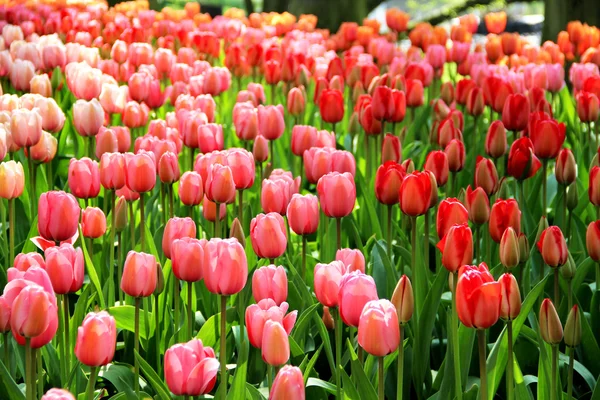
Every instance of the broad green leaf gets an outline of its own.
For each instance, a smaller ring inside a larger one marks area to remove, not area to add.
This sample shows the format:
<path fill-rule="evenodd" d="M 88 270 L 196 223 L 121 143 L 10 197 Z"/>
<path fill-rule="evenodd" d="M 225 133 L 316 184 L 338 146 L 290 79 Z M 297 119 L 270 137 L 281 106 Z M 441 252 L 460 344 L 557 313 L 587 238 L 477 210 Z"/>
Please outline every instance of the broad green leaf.
<path fill-rule="evenodd" d="M 155 391 L 157 395 L 160 400 L 170 400 L 171 398 L 170 393 L 166 385 L 156 373 L 154 370 L 137 351 L 134 351 L 135 356 L 139 363 L 141 370 L 145 376 L 148 380 L 150 384 Z"/>
<path fill-rule="evenodd" d="M 348 339 L 347 345 L 351 360 L 351 367 L 352 375 L 358 382 L 357 386 L 357 390 L 362 400 L 377 400 L 377 392 L 373 386 L 372 382 L 369 379 L 363 370 L 362 365 L 354 351 L 352 343 Z"/>
<path fill-rule="evenodd" d="M 131 332 L 135 332 L 135 307 L 128 305 L 109 307 L 108 311 L 116 319 L 117 328 L 126 330 Z M 153 324 L 150 324 L 148 331 L 145 325 L 145 320 L 143 317 L 143 310 L 140 310 L 139 322 L 140 338 L 147 339 L 153 335 Z M 151 312 L 148 320 L 153 320 Z M 146 332 L 150 332 L 148 336 L 146 336 Z"/>
<path fill-rule="evenodd" d="M 25 400 L 25 396 L 13 379 L 10 374 L 6 367 L 2 361 L 0 361 L 0 381 L 2 389 L 2 393 L 8 395 L 8 400 Z"/>
<path fill-rule="evenodd" d="M 96 268 L 90 257 L 86 247 L 86 242 L 83 238 L 81 228 L 79 228 L 79 241 L 81 246 L 83 250 L 85 262 L 86 270 L 88 274 L 90 280 L 94 286 L 99 300 L 100 306 L 103 310 L 106 307 L 99 278 L 97 273 Z"/>

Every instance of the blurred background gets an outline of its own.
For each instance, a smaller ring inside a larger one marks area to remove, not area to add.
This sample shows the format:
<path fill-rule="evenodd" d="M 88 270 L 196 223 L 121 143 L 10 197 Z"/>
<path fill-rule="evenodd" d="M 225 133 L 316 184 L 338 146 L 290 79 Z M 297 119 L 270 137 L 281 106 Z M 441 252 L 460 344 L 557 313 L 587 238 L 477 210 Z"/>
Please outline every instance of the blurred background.
<path fill-rule="evenodd" d="M 483 17 L 487 12 L 505 10 L 509 16 L 506 31 L 530 35 L 530 42 L 537 43 L 547 40 L 556 40 L 557 34 L 566 27 L 568 21 L 576 20 L 600 27 L 600 0 L 546 0 L 518 1 L 506 0 L 502 1 L 492 0 L 310 0 L 200 0 L 202 12 L 206 12 L 214 16 L 222 14 L 226 9 L 233 7 L 243 9 L 249 14 L 253 12 L 289 12 L 297 16 L 301 14 L 315 14 L 318 18 L 318 28 L 324 28 L 336 31 L 341 23 L 345 21 L 361 22 L 365 18 L 375 18 L 385 27 L 385 11 L 389 8 L 397 8 L 411 14 L 411 25 L 423 21 L 434 25 L 448 23 L 454 18 L 471 13 Z M 150 0 L 151 8 L 159 10 L 164 7 L 183 8 L 186 0 Z M 487 34 L 482 18 L 478 33 L 483 35 Z"/>

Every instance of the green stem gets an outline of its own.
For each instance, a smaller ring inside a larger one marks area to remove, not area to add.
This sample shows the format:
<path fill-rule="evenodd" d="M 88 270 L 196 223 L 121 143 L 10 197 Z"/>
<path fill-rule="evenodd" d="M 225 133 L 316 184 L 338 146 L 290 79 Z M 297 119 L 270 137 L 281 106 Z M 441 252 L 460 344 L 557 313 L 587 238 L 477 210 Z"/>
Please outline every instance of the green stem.
<path fill-rule="evenodd" d="M 240 349 L 243 348 L 243 344 L 245 340 L 244 326 L 244 322 L 245 322 L 244 318 L 242 317 L 239 322 L 240 334 Z M 238 307 L 241 311 L 245 309 L 245 305 L 244 305 L 242 296 L 239 293 L 237 297 L 238 303 Z"/>
<path fill-rule="evenodd" d="M 341 218 L 336 218 L 336 249 L 341 249 Z"/>
<path fill-rule="evenodd" d="M 174 280 L 174 318 L 176 334 L 175 335 L 177 344 L 180 342 L 180 331 L 179 333 L 180 325 L 180 306 L 181 296 L 180 291 L 181 293 L 180 281 L 177 277 L 173 276 Z"/>
<path fill-rule="evenodd" d="M 122 244 L 122 233 L 118 231 L 117 239 L 118 243 L 117 244 L 117 258 L 118 256 L 117 265 L 117 285 L 118 291 L 119 305 L 123 305 L 124 301 L 123 297 L 123 293 L 120 289 L 120 282 L 123 270 L 122 257 L 123 250 L 126 248 Z"/>
<path fill-rule="evenodd" d="M 140 193 L 139 203 L 140 213 L 140 235 L 141 251 L 144 252 L 145 250 L 145 211 L 144 198 L 145 193 Z"/>
<path fill-rule="evenodd" d="M 32 362 L 32 350 L 29 338 L 26 338 L 26 342 L 25 349 L 26 353 L 25 360 L 26 364 L 25 369 L 26 367 L 26 375 L 25 379 L 26 387 L 26 400 L 34 400 L 33 390 L 32 369 L 33 369 Z"/>
<path fill-rule="evenodd" d="M 600 290 L 600 263 L 595 263 L 595 271 L 596 287 L 596 291 Z"/>
<path fill-rule="evenodd" d="M 238 213 L 238 217 L 239 221 L 242 225 L 243 227 L 243 190 L 238 190 L 239 196 Z"/>
<path fill-rule="evenodd" d="M 476 225 L 474 229 L 475 233 L 474 252 L 474 256 L 475 262 L 477 265 L 480 261 L 481 255 L 480 242 L 480 238 L 481 232 L 480 225 Z"/>
<path fill-rule="evenodd" d="M 559 304 L 559 268 L 557 267 L 555 268 L 554 269 L 554 302 L 557 306 L 558 308 Z M 542 277 L 539 278 L 542 279 Z"/>
<path fill-rule="evenodd" d="M 14 263 L 15 253 L 15 244 L 14 246 L 15 238 L 15 220 L 14 199 L 9 199 L 8 202 L 9 224 L 9 243 L 10 258 L 9 267 L 12 267 Z"/>
<path fill-rule="evenodd" d="M 30 201 L 30 217 L 32 222 L 35 217 L 35 203 L 37 199 L 35 192 L 34 168 L 33 163 L 33 159 L 31 153 L 31 147 L 28 147 L 28 167 L 30 186 L 30 191 L 29 195 Z"/>
<path fill-rule="evenodd" d="M 226 398 L 227 388 L 227 379 L 226 356 L 226 319 L 227 297 L 223 295 L 220 295 L 221 300 L 220 331 L 220 351 L 221 387 L 221 397 L 223 400 Z"/>
<path fill-rule="evenodd" d="M 307 243 L 307 239 L 305 235 L 302 235 L 302 260 L 301 271 L 302 281 L 306 283 L 306 259 Z"/>
<path fill-rule="evenodd" d="M 378 388 L 379 396 L 379 400 L 385 400 L 384 391 L 384 357 L 379 357 L 379 362 L 378 375 L 379 383 Z"/>
<path fill-rule="evenodd" d="M 342 399 L 342 392 L 340 375 L 341 361 L 342 354 L 341 353 L 342 342 L 342 337 L 341 333 L 342 329 L 342 323 L 341 316 L 338 309 L 335 313 L 334 330 L 335 339 L 336 363 L 336 368 L 335 373 L 336 381 L 337 399 Z"/>
<path fill-rule="evenodd" d="M 487 383 L 486 360 L 486 343 L 485 330 L 481 329 L 477 329 L 477 333 L 479 353 L 480 379 L 480 400 L 487 400 Z"/>
<path fill-rule="evenodd" d="M 271 391 L 271 390 L 273 382 L 273 366 L 269 364 L 267 364 L 267 381 L 269 394 Z"/>
<path fill-rule="evenodd" d="M 387 244 L 387 250 L 388 256 L 390 261 L 392 261 L 392 228 L 391 230 L 392 222 L 392 214 L 393 210 L 392 205 L 388 205 L 387 208 L 387 236 L 386 240 Z"/>
<path fill-rule="evenodd" d="M 168 211 L 166 207 L 166 192 L 165 194 L 166 188 L 166 184 L 161 182 L 160 185 L 160 204 L 162 208 L 163 212 L 162 213 L 162 219 L 164 224 L 166 224 L 167 220 Z"/>
<path fill-rule="evenodd" d="M 403 396 L 403 372 L 404 362 L 403 339 L 403 327 L 401 324 L 399 329 L 400 335 L 400 339 L 397 359 L 398 363 L 397 388 L 397 400 L 402 400 Z"/>
<path fill-rule="evenodd" d="M 513 392 L 514 390 L 514 383 L 513 362 L 513 336 L 512 321 L 510 318 L 507 322 L 507 328 L 508 350 L 507 373 L 506 377 L 507 385 L 507 400 L 513 400 L 514 396 Z"/>
<path fill-rule="evenodd" d="M 190 148 L 189 160 L 190 164 L 190 171 L 194 171 L 195 153 L 194 148 Z"/>
<path fill-rule="evenodd" d="M 418 285 L 416 277 L 416 258 L 417 250 L 416 246 L 417 228 L 417 217 L 411 217 L 411 225 L 412 223 L 411 230 L 411 270 L 415 299 L 418 299 L 421 294 L 417 295 L 418 291 Z M 414 316 L 417 321 L 417 312 L 413 312 Z"/>
<path fill-rule="evenodd" d="M 556 400 L 557 398 L 557 375 L 558 353 L 558 345 L 552 345 L 552 376 L 551 380 L 552 384 L 551 389 L 551 400 Z"/>
<path fill-rule="evenodd" d="M 109 191 L 109 196 L 111 196 L 112 205 L 111 218 L 111 227 L 109 247 L 109 298 L 108 305 L 112 307 L 115 303 L 115 291 L 113 286 L 114 284 L 114 269 L 115 257 L 114 248 L 116 229 L 115 230 L 116 220 L 116 208 L 115 210 L 116 197 L 114 191 Z"/>
<path fill-rule="evenodd" d="M 571 310 L 573 306 L 572 291 L 572 279 L 569 279 L 568 282 L 568 309 Z"/>
<path fill-rule="evenodd" d="M 269 143 L 270 155 L 269 153 L 271 164 L 273 167 L 273 169 L 275 164 L 274 159 L 274 140 L 270 140 Z"/>
<path fill-rule="evenodd" d="M 37 391 L 41 396 L 44 392 L 44 384 L 43 373 L 44 371 L 42 363 L 42 355 L 41 348 L 38 352 L 38 350 L 34 350 L 34 354 L 36 359 L 36 371 L 39 371 L 39 375 L 37 375 L 37 383 L 38 387 Z"/>
<path fill-rule="evenodd" d="M 563 204 L 562 217 L 563 231 L 567 233 L 567 185 L 562 185 Z"/>
<path fill-rule="evenodd" d="M 548 163 L 547 159 L 543 159 L 542 164 L 542 182 L 543 186 L 542 199 L 543 210 L 542 208 L 543 214 L 542 214 L 545 218 L 547 215 L 547 165 Z"/>
<path fill-rule="evenodd" d="M 168 189 L 169 208 L 169 218 L 173 218 L 174 214 L 174 197 L 173 184 L 169 185 L 167 191 Z"/>
<path fill-rule="evenodd" d="M 452 278 L 452 316 L 452 345 L 454 362 L 455 394 L 456 400 L 462 400 L 463 391 L 462 390 L 461 368 L 460 361 L 460 353 L 458 335 L 458 325 L 459 325 L 457 312 L 456 295 L 456 290 L 458 277 L 458 273 L 454 271 Z"/>
<path fill-rule="evenodd" d="M 139 327 L 140 307 L 140 298 L 136 296 L 135 301 L 134 326 L 134 346 L 135 352 L 139 354 L 139 337 L 140 331 Z M 137 355 L 134 360 L 134 371 L 135 375 L 134 382 L 134 389 L 137 397 L 139 397 L 139 391 L 140 387 L 139 382 L 139 363 Z"/>
<path fill-rule="evenodd" d="M 10 349 L 9 351 L 10 342 L 9 331 L 3 333 L 4 354 L 4 356 L 3 360 L 6 367 L 9 371 L 10 374 Z"/>
<path fill-rule="evenodd" d="M 430 267 L 429 262 L 430 253 L 429 255 L 430 243 L 429 239 L 430 237 L 430 209 L 428 209 L 425 213 L 424 233 L 424 237 L 425 241 L 424 246 L 424 264 L 427 271 Z M 415 219 L 415 223 L 416 225 L 416 221 Z"/>
<path fill-rule="evenodd" d="M 574 358 L 574 348 L 572 347 L 568 347 L 569 359 L 568 381 L 568 386 L 567 395 L 568 400 L 570 400 L 574 397 L 572 395 L 573 389 L 573 380 Z"/>
<path fill-rule="evenodd" d="M 70 341 L 70 335 L 69 322 L 70 318 L 69 307 L 68 294 L 63 294 L 63 307 L 64 329 L 64 335 L 65 357 L 65 361 L 67 377 L 70 373 L 71 368 L 70 359 L 71 350 Z"/>
<path fill-rule="evenodd" d="M 193 286 L 193 282 L 188 282 L 187 285 L 187 308 L 188 330 L 188 338 L 192 339 L 193 335 L 193 309 L 192 302 Z"/>
<path fill-rule="evenodd" d="M 220 228 L 220 205 L 219 203 L 215 203 L 216 207 L 215 222 L 215 229 L 214 236 L 217 238 L 221 236 L 220 233 L 221 233 Z"/>
<path fill-rule="evenodd" d="M 95 384 L 98 373 L 98 367 L 90 367 L 90 375 L 87 386 L 86 391 L 86 399 L 89 400 L 93 400 L 94 398 L 94 394 Z"/>
<path fill-rule="evenodd" d="M 37 398 L 37 393 L 35 383 L 36 385 L 37 375 L 37 350 L 33 348 L 31 350 L 31 380 L 32 400 Z"/>
<path fill-rule="evenodd" d="M 159 295 L 155 294 L 154 296 L 154 300 L 155 334 L 155 343 L 156 361 L 157 359 L 156 368 L 156 372 L 160 375 L 161 366 L 160 349 L 160 335 L 161 331 L 160 320 L 159 309 L 160 305 L 159 300 Z"/>
<path fill-rule="evenodd" d="M 128 205 L 129 211 L 130 236 L 130 246 L 132 250 L 135 249 L 135 218 L 133 205 L 133 201 L 130 201 Z"/>

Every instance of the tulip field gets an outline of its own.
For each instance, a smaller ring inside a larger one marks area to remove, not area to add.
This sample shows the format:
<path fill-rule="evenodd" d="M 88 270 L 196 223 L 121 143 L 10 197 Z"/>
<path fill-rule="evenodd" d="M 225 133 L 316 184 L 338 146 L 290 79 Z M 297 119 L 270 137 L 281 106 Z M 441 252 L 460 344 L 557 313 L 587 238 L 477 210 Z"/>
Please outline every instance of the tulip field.
<path fill-rule="evenodd" d="M 402 10 L 387 9 L 385 27 L 375 20 L 343 23 L 337 32 L 318 29 L 316 16 L 246 12 L 233 8 L 212 19 L 196 2 L 152 12 L 146 0 L 126 2 L 109 8 L 103 1 L 4 2 L 0 13 L 0 400 L 181 399 L 257 400 L 384 399 L 453 400 L 600 399 L 600 29 L 574 20 L 553 40 L 536 46 L 517 33 L 504 32 L 508 20 L 505 12 L 463 15 L 444 27 L 412 22 Z M 489 34 L 473 40 L 480 23 Z"/>

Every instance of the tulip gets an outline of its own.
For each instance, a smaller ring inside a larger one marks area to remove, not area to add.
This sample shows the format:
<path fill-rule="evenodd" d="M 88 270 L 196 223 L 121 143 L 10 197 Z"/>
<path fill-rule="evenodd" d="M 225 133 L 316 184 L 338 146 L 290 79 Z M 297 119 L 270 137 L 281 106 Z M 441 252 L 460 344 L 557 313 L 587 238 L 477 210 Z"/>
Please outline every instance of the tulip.
<path fill-rule="evenodd" d="M 53 160 L 56 154 L 57 150 L 58 140 L 51 134 L 47 132 L 43 131 L 42 136 L 39 142 L 35 145 L 30 147 L 29 150 L 25 149 L 25 154 L 31 158 L 31 159 L 40 163 L 47 163 Z"/>
<path fill-rule="evenodd" d="M 309 235 L 315 233 L 318 227 L 319 219 L 319 207 L 318 198 L 311 194 L 303 195 L 297 194 L 293 194 L 287 207 L 286 214 L 290 228 L 296 235 Z"/>
<path fill-rule="evenodd" d="M 567 318 L 564 329 L 564 340 L 566 345 L 570 347 L 575 347 L 580 344 L 582 339 L 582 335 L 581 316 L 578 310 L 578 305 L 575 304 L 570 311 Z"/>
<path fill-rule="evenodd" d="M 415 172 L 406 175 L 400 187 L 399 198 L 400 207 L 403 213 L 412 217 L 423 215 L 429 209 L 432 191 L 432 186 L 428 172 Z"/>
<path fill-rule="evenodd" d="M 104 122 L 104 111 L 100 103 L 97 99 L 92 99 L 91 101 L 79 100 L 76 101 L 73 106 L 73 123 L 79 135 L 84 136 L 84 137 L 97 135 Z"/>
<path fill-rule="evenodd" d="M 556 226 L 552 226 L 545 229 L 540 236 L 537 246 L 545 263 L 552 268 L 560 267 L 566 263 L 568 259 L 568 251 L 565 239 L 560 228 Z"/>
<path fill-rule="evenodd" d="M 533 126 L 529 133 L 535 155 L 543 159 L 556 158 L 565 140 L 565 132 L 566 128 L 564 123 L 558 123 L 553 120 L 538 120 Z"/>
<path fill-rule="evenodd" d="M 203 274 L 206 287 L 212 293 L 226 296 L 238 293 L 243 289 L 246 283 L 248 270 L 246 257 L 244 249 L 236 239 L 223 239 L 213 238 L 205 244 L 204 249 L 205 256 L 203 266 Z"/>
<path fill-rule="evenodd" d="M 44 239 L 56 242 L 66 241 L 72 238 L 76 233 L 78 228 L 79 218 L 81 211 L 76 199 L 73 195 L 60 191 L 48 191 L 40 195 L 38 206 L 38 232 Z"/>
<path fill-rule="evenodd" d="M 424 93 L 423 84 L 420 80 L 414 79 L 406 79 L 406 106 L 410 108 L 416 108 L 422 106 L 424 102 Z"/>
<path fill-rule="evenodd" d="M 482 89 L 478 87 L 473 87 L 475 88 L 470 89 L 467 95 L 466 103 L 466 109 L 469 114 L 477 118 L 482 114 L 485 108 L 485 104 L 484 93 Z"/>
<path fill-rule="evenodd" d="M 20 196 L 23 192 L 25 184 L 24 171 L 21 163 L 12 160 L 0 163 L 0 198 L 11 200 Z"/>
<path fill-rule="evenodd" d="M 582 91 L 576 94 L 577 112 L 581 122 L 589 123 L 597 121 L 600 115 L 600 103 L 598 97 L 593 93 Z"/>
<path fill-rule="evenodd" d="M 314 290 L 318 301 L 325 306 L 330 307 L 338 307 L 338 298 L 339 288 L 343 275 L 347 272 L 347 268 L 342 261 L 334 261 L 328 264 L 316 264 L 314 271 Z"/>
<path fill-rule="evenodd" d="M 186 171 L 181 177 L 179 182 L 178 193 L 182 203 L 187 206 L 194 206 L 200 204 L 204 196 L 204 190 L 201 176 L 196 171 Z"/>
<path fill-rule="evenodd" d="M 361 312 L 365 305 L 369 301 L 378 299 L 377 289 L 373 278 L 359 271 L 354 271 L 343 276 L 339 285 L 338 298 L 339 312 L 343 322 L 349 326 L 358 327 Z"/>
<path fill-rule="evenodd" d="M 128 253 L 124 264 L 123 273 L 121 280 L 121 290 L 130 296 L 138 298 L 150 296 L 155 290 L 157 283 L 157 262 L 153 255 L 141 252 L 136 252 L 132 250 Z"/>
<path fill-rule="evenodd" d="M 284 110 L 282 105 L 274 106 L 273 105 L 265 106 L 260 105 L 258 108 L 258 132 L 268 140 L 273 141 L 279 138 L 283 133 L 285 129 Z"/>
<path fill-rule="evenodd" d="M 40 400 L 75 400 L 75 397 L 67 390 L 54 388 L 49 390 L 42 396 Z"/>
<path fill-rule="evenodd" d="M 27 271 L 30 267 L 39 267 L 46 270 L 46 265 L 44 259 L 40 254 L 33 252 L 29 253 L 20 253 L 15 257 L 14 262 L 12 266 L 19 271 L 23 272 Z"/>
<path fill-rule="evenodd" d="M 533 144 L 529 138 L 524 137 L 514 141 L 508 154 L 508 168 L 507 170 L 508 174 L 519 180 L 530 178 L 535 175 L 535 174 L 542 165 L 539 159 L 534 155 Z"/>
<path fill-rule="evenodd" d="M 509 226 L 505 229 L 500 242 L 499 254 L 501 263 L 507 268 L 512 268 L 518 265 L 520 261 L 519 259 L 520 253 L 519 242 L 517 234 L 513 228 Z"/>
<path fill-rule="evenodd" d="M 499 243 L 505 230 L 510 227 L 514 230 L 517 235 L 520 234 L 521 228 L 521 213 L 517 201 L 513 199 L 504 200 L 499 199 L 492 205 L 489 222 L 489 229 L 490 237 L 497 243 Z"/>
<path fill-rule="evenodd" d="M 29 339 L 43 335 L 46 330 L 50 327 L 52 321 L 56 322 L 57 316 L 56 302 L 55 298 L 42 287 L 36 284 L 31 283 L 21 289 L 19 293 L 12 302 L 11 307 L 11 319 L 10 323 L 12 330 L 15 335 L 23 336 Z M 54 332 L 57 330 L 55 325 Z"/>
<path fill-rule="evenodd" d="M 507 97 L 502 112 L 502 121 L 506 129 L 516 132 L 526 129 L 529 116 L 529 110 L 530 108 L 528 98 L 522 94 L 518 93 L 516 94 L 512 94 Z"/>
<path fill-rule="evenodd" d="M 267 160 L 269 156 L 268 143 L 269 143 L 267 139 L 260 135 L 258 135 L 255 140 L 253 145 L 253 149 L 252 153 L 255 161 L 261 164 Z"/>
<path fill-rule="evenodd" d="M 486 329 L 495 324 L 499 317 L 501 298 L 501 288 L 499 283 L 494 280 L 485 263 L 482 263 L 478 266 L 467 265 L 462 267 L 459 272 L 459 276 L 456 288 L 456 300 L 458 316 L 460 320 L 465 326 L 478 329 Z"/>
<path fill-rule="evenodd" d="M 88 207 L 82 211 L 82 221 L 81 223 L 82 233 L 84 237 L 94 239 L 103 236 L 106 231 L 106 218 L 103 212 L 100 208 L 94 207 Z"/>
<path fill-rule="evenodd" d="M 227 165 L 231 170 L 236 190 L 240 191 L 251 188 L 253 186 L 255 178 L 255 164 L 253 154 L 243 149 L 235 149 L 229 149 L 226 155 Z"/>
<path fill-rule="evenodd" d="M 318 105 L 320 110 L 321 117 L 324 122 L 335 124 L 341 121 L 344 115 L 344 104 L 343 95 L 341 91 L 334 89 L 326 89 L 321 93 Z"/>
<path fill-rule="evenodd" d="M 197 130 L 198 138 L 198 145 L 200 152 L 207 153 L 223 149 L 223 129 L 222 125 L 211 123 L 208 124 L 200 125 Z"/>
<path fill-rule="evenodd" d="M 381 163 L 384 164 L 389 161 L 393 161 L 397 163 L 401 163 L 402 159 L 401 148 L 401 143 L 399 137 L 390 134 L 386 134 L 383 139 L 381 154 Z"/>
<path fill-rule="evenodd" d="M 317 190 L 321 206 L 324 214 L 331 218 L 341 218 L 350 214 L 355 206 L 356 198 L 356 188 L 353 176 L 347 172 L 342 173 L 336 172 L 331 172 L 320 178 L 317 185 Z"/>
<path fill-rule="evenodd" d="M 285 400 L 290 399 L 301 400 L 305 400 L 305 390 L 302 372 L 298 367 L 290 366 L 286 365 L 281 368 L 274 379 L 269 396 L 269 400 Z"/>
<path fill-rule="evenodd" d="M 256 304 L 252 304 L 246 308 L 245 317 L 246 326 L 248 327 L 248 337 L 251 345 L 257 348 L 261 348 L 263 343 L 263 336 L 265 324 L 268 320 L 281 323 L 288 335 L 293 328 L 297 317 L 297 311 L 286 314 L 289 307 L 288 303 L 282 301 L 281 305 L 277 305 L 273 299 L 266 298 L 261 300 Z"/>
<path fill-rule="evenodd" d="M 250 235 L 253 249 L 257 256 L 263 258 L 268 258 L 272 260 L 283 255 L 286 249 L 287 243 L 287 237 L 285 223 L 283 217 L 276 213 L 272 212 L 267 214 L 260 214 L 253 218 L 250 225 Z"/>
<path fill-rule="evenodd" d="M 173 273 L 177 279 L 189 282 L 195 282 L 200 281 L 203 277 L 204 247 L 205 240 L 200 240 L 189 237 L 175 238 L 170 245 L 170 254 L 172 262 L 172 267 Z"/>
<path fill-rule="evenodd" d="M 82 364 L 92 367 L 96 367 L 106 365 L 112 361 L 114 356 L 116 345 L 116 337 L 117 335 L 115 318 L 104 311 L 98 312 L 91 312 L 87 315 L 78 329 L 75 350 L 75 355 Z"/>
<path fill-rule="evenodd" d="M 432 172 L 435 176 L 438 187 L 444 186 L 448 179 L 449 169 L 448 159 L 446 154 L 442 151 L 432 151 L 427 155 L 423 169 L 426 171 Z"/>
<path fill-rule="evenodd" d="M 501 120 L 493 121 L 489 128 L 486 136 L 485 147 L 486 154 L 495 159 L 502 157 L 506 153 L 507 149 L 507 145 L 506 130 Z"/>
<path fill-rule="evenodd" d="M 99 167 L 100 177 L 100 182 L 105 189 L 115 190 L 120 189 L 125 185 L 126 167 L 124 154 L 118 153 L 106 153 L 101 156 Z"/>
<path fill-rule="evenodd" d="M 595 166 L 591 168 L 589 178 L 588 194 L 589 200 L 594 206 L 600 206 L 600 167 Z"/>
<path fill-rule="evenodd" d="M 30 147 L 36 144 L 40 141 L 42 134 L 42 116 L 35 110 L 31 111 L 26 109 L 20 109 L 12 111 L 10 121 L 10 127 L 11 137 L 14 144 L 20 148 L 26 147 Z"/>
<path fill-rule="evenodd" d="M 205 194 L 208 199 L 216 203 L 221 203 L 228 204 L 235 201 L 235 192 L 236 188 L 232 171 L 230 167 L 219 164 L 214 164 L 209 167 L 208 174 L 205 184 Z"/>
<path fill-rule="evenodd" d="M 446 198 L 440 203 L 437 214 L 436 223 L 438 238 L 443 238 L 451 227 L 456 224 L 466 224 L 468 221 L 468 212 L 461 202 L 454 198 Z"/>
<path fill-rule="evenodd" d="M 257 303 L 264 299 L 272 299 L 278 306 L 285 301 L 286 301 L 288 293 L 288 285 L 286 273 L 282 266 L 269 265 L 260 268 L 255 271 L 252 278 L 252 293 L 254 298 Z"/>
<path fill-rule="evenodd" d="M 217 208 L 215 203 L 210 201 L 206 196 L 204 196 L 202 204 L 203 217 L 207 220 L 212 222 L 216 222 L 216 210 Z M 227 209 L 226 208 L 226 204 L 219 204 L 219 222 L 225 218 Z M 221 231 L 215 230 L 217 233 Z"/>
<path fill-rule="evenodd" d="M 448 231 L 443 237 L 437 245 L 438 249 L 442 252 L 442 265 L 451 272 L 456 273 L 462 265 L 466 265 L 472 261 L 473 257 L 473 238 L 472 233 L 466 222 L 462 224 L 456 224 L 450 227 Z"/>
<path fill-rule="evenodd" d="M 371 104 L 372 108 L 373 117 L 378 120 L 385 120 L 383 121 L 391 120 L 395 110 L 395 105 L 392 96 L 392 89 L 386 86 L 379 86 L 374 90 Z"/>
<path fill-rule="evenodd" d="M 163 252 L 168 259 L 171 259 L 172 252 L 172 245 L 175 240 L 185 238 L 196 238 L 196 224 L 191 218 L 187 217 L 185 218 L 173 217 L 168 220 L 163 232 L 162 247 Z"/>
<path fill-rule="evenodd" d="M 219 368 L 219 363 L 215 357 L 214 351 L 211 347 L 203 346 L 202 341 L 198 339 L 193 339 L 186 343 L 175 344 L 165 352 L 164 361 L 164 368 L 165 380 L 170 391 L 177 396 L 199 396 L 211 392 L 216 382 L 216 378 Z"/>
<path fill-rule="evenodd" d="M 50 247 L 45 250 L 45 255 L 46 261 L 45 268 L 52 283 L 55 294 L 64 294 L 77 292 L 82 287 L 84 278 L 84 256 L 81 248 L 75 249 L 71 244 L 65 243 L 57 247 Z"/>
<path fill-rule="evenodd" d="M 466 154 L 465 153 L 465 147 L 462 141 L 456 139 L 452 139 L 445 148 L 444 152 L 447 156 L 449 171 L 454 173 L 462 170 L 464 166 Z"/>
<path fill-rule="evenodd" d="M 586 248 L 591 259 L 597 262 L 600 261 L 600 221 L 592 221 L 588 226 L 586 232 Z"/>
<path fill-rule="evenodd" d="M 296 118 L 303 114 L 306 106 L 305 102 L 306 102 L 303 92 L 300 88 L 294 87 L 288 92 L 287 101 L 287 107 L 288 113 Z"/>
<path fill-rule="evenodd" d="M 412 317 L 414 310 L 414 301 L 412 285 L 409 278 L 405 275 L 402 275 L 395 288 L 390 301 L 395 307 L 400 325 L 406 324 Z"/>
<path fill-rule="evenodd" d="M 476 188 L 481 187 L 486 193 L 489 197 L 497 191 L 498 187 L 498 174 L 495 165 L 491 160 L 484 158 L 480 156 L 477 156 L 474 183 Z"/>
<path fill-rule="evenodd" d="M 518 284 L 514 276 L 509 273 L 504 273 L 498 280 L 500 287 L 501 298 L 500 307 L 500 318 L 507 320 L 512 320 L 516 319 L 520 312 L 521 308 L 521 298 Z"/>
<path fill-rule="evenodd" d="M 467 188 L 465 199 L 465 205 L 468 211 L 470 221 L 477 225 L 481 225 L 485 223 L 489 220 L 490 210 L 490 206 L 488 196 L 482 188 L 478 187 L 472 190 L 470 184 Z"/>
<path fill-rule="evenodd" d="M 281 323 L 270 320 L 266 320 L 264 327 L 262 341 L 262 357 L 265 362 L 271 366 L 279 366 L 284 364 L 289 360 L 290 354 L 289 341 L 288 334 Z"/>
<path fill-rule="evenodd" d="M 31 80 L 35 75 L 35 71 L 36 67 L 31 61 L 27 60 L 19 59 L 15 59 L 10 70 L 10 82 L 15 90 L 26 92 L 30 92 L 30 84 Z"/>
<path fill-rule="evenodd" d="M 576 181 L 577 175 L 577 164 L 574 156 L 571 150 L 566 148 L 560 150 L 556 159 L 555 170 L 555 174 L 557 182 L 567 186 Z"/>
<path fill-rule="evenodd" d="M 145 151 L 142 151 L 137 154 L 130 154 L 125 157 L 125 184 L 132 190 L 138 193 L 144 193 L 153 189 L 156 183 L 156 166 L 153 154 Z"/>
<path fill-rule="evenodd" d="M 559 344 L 562 340 L 563 336 L 563 328 L 560 319 L 552 302 L 550 299 L 546 298 L 542 302 L 539 314 L 539 324 L 541 337 L 547 343 L 553 345 Z"/>
<path fill-rule="evenodd" d="M 397 204 L 399 201 L 399 190 L 406 173 L 402 165 L 394 161 L 387 161 L 377 169 L 375 181 L 375 194 L 379 202 L 383 204 L 390 205 Z"/>
<path fill-rule="evenodd" d="M 360 316 L 358 328 L 358 342 L 363 349 L 370 354 L 377 357 L 382 357 L 395 351 L 398 347 L 400 343 L 400 337 L 398 317 L 394 306 L 389 300 L 372 300 L 365 305 Z"/>
<path fill-rule="evenodd" d="M 77 198 L 85 199 L 94 198 L 98 196 L 100 189 L 100 173 L 98 163 L 86 157 L 79 160 L 71 159 L 69 164 L 68 179 L 70 191 Z"/>
<path fill-rule="evenodd" d="M 99 96 L 99 100 L 102 107 L 105 112 L 110 115 L 113 114 L 119 114 L 123 113 L 127 97 L 127 92 L 121 87 L 115 84 L 108 83 L 104 83 Z"/>

